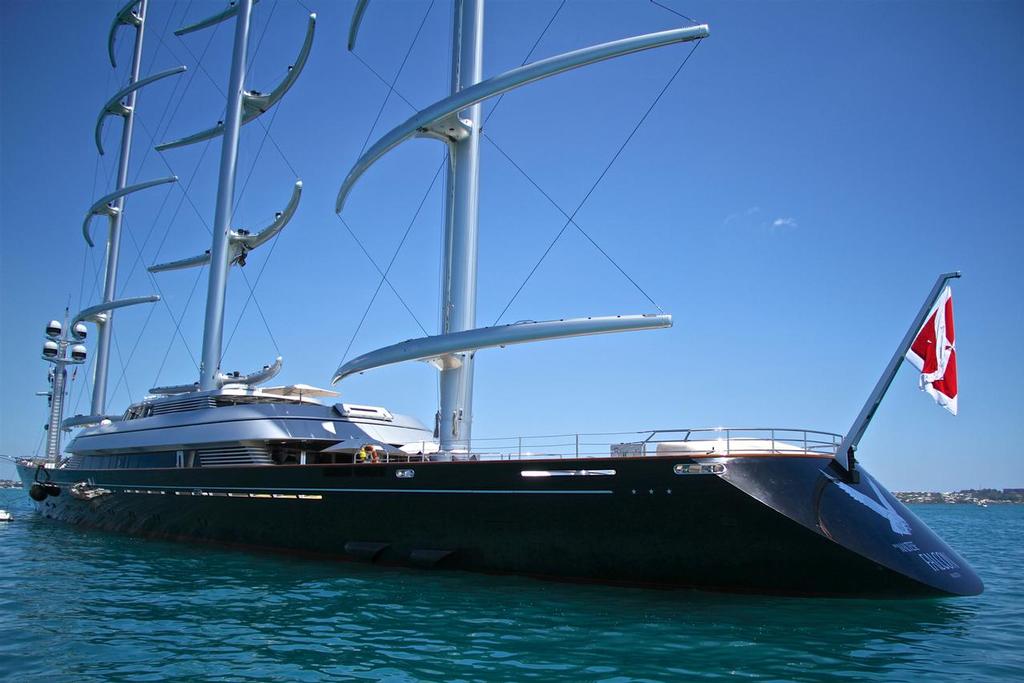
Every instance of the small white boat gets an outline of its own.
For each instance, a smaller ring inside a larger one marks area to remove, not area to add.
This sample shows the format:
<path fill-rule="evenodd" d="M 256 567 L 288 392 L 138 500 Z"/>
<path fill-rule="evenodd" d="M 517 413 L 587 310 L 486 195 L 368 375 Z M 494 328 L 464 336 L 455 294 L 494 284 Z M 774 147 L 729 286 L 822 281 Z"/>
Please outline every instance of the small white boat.
<path fill-rule="evenodd" d="M 8 511 L 0 509 L 0 522 L 10 521 L 13 519 L 11 514 Z"/>

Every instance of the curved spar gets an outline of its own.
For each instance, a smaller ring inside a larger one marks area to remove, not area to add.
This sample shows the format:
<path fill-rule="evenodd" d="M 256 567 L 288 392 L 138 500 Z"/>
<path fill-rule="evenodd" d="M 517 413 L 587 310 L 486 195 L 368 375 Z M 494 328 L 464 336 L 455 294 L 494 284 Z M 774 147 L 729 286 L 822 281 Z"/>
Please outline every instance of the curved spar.
<path fill-rule="evenodd" d="M 570 70 L 624 55 L 677 43 L 699 40 L 709 35 L 708 25 L 695 26 L 636 36 L 585 48 L 537 61 L 511 70 L 462 89 L 456 93 L 425 108 L 388 132 L 360 157 L 343 182 L 337 196 L 335 211 L 340 213 L 353 186 L 371 165 L 401 143 L 419 134 L 442 134 L 446 124 L 461 111 L 473 105 L 521 86 Z"/>

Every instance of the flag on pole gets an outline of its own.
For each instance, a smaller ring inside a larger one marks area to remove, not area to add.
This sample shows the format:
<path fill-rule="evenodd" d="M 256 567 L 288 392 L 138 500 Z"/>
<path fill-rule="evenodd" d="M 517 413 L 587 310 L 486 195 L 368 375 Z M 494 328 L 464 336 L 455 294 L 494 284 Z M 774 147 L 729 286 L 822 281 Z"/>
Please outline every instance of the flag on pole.
<path fill-rule="evenodd" d="M 918 333 L 906 355 L 907 360 L 921 372 L 919 383 L 921 389 L 933 397 L 937 403 L 953 414 L 957 415 L 957 377 L 953 306 L 951 289 L 948 285 L 942 292 L 924 324 Z"/>

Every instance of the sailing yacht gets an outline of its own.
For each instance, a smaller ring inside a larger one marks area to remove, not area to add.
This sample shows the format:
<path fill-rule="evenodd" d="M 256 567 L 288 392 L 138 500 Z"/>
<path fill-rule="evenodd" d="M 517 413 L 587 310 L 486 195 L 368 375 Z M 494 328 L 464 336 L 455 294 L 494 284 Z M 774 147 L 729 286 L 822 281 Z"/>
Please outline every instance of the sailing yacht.
<path fill-rule="evenodd" d="M 208 277 L 200 372 L 197 381 L 152 388 L 149 396 L 114 415 L 105 409 L 114 310 L 155 302 L 156 296 L 116 299 L 118 256 L 126 199 L 137 192 L 178 181 L 174 176 L 127 184 L 137 95 L 144 86 L 181 74 L 185 66 L 146 76 L 139 73 L 149 0 L 130 0 L 114 17 L 109 39 L 111 62 L 119 33 L 135 39 L 130 82 L 102 107 L 97 125 L 97 147 L 108 119 L 123 119 L 117 186 L 89 209 L 82 230 L 92 245 L 94 218 L 108 217 L 103 301 L 47 326 L 43 358 L 53 365 L 47 459 L 19 461 L 19 477 L 42 515 L 82 526 L 152 537 L 272 549 L 372 563 L 517 574 L 565 580 L 767 593 L 860 596 L 974 595 L 983 585 L 969 564 L 873 478 L 855 459 L 856 448 L 906 352 L 953 273 L 940 275 L 859 416 L 845 435 L 793 428 L 676 428 L 635 433 L 485 440 L 472 435 L 474 364 L 479 350 L 562 338 L 666 328 L 673 320 L 664 312 L 479 326 L 476 319 L 479 180 L 482 103 L 530 83 L 605 60 L 709 38 L 709 26 L 699 24 L 620 39 L 549 57 L 485 78 L 482 64 L 485 0 L 452 0 L 451 93 L 419 111 L 369 145 L 341 181 L 335 208 L 340 215 L 366 169 L 411 138 L 431 138 L 447 149 L 440 333 L 396 343 L 343 362 L 332 382 L 394 363 L 425 361 L 439 372 L 440 406 L 428 424 L 385 407 L 333 401 L 337 393 L 306 384 L 269 386 L 282 367 L 282 357 L 247 375 L 222 370 L 225 301 L 230 269 L 283 230 L 298 210 L 304 184 L 296 179 L 285 207 L 259 231 L 232 227 L 240 128 L 274 107 L 300 77 L 313 45 L 317 15 L 310 13 L 303 42 L 284 79 L 266 93 L 246 88 L 253 0 L 236 0 L 215 15 L 176 31 L 181 35 L 230 21 L 234 34 L 224 120 L 206 130 L 157 146 L 164 151 L 219 138 L 221 151 L 212 243 L 201 254 L 149 267 L 155 273 L 206 265 Z M 63 419 L 66 366 L 84 362 L 91 323 L 98 330 L 91 413 Z M 369 1 L 357 0 L 347 46 L 355 46 Z M 61 430 L 78 430 L 63 455 Z"/>

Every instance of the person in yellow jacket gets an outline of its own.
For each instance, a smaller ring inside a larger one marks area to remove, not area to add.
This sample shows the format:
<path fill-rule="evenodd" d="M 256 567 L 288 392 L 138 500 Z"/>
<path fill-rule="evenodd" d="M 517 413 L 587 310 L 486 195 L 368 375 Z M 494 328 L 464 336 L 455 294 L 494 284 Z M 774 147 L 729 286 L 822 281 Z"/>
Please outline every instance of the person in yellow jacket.
<path fill-rule="evenodd" d="M 356 461 L 360 463 L 372 462 L 376 463 L 380 462 L 379 452 L 375 446 L 370 444 L 364 444 L 357 453 Z"/>

